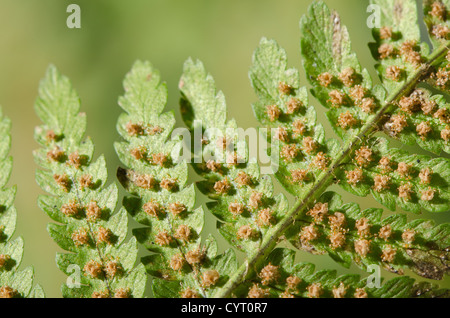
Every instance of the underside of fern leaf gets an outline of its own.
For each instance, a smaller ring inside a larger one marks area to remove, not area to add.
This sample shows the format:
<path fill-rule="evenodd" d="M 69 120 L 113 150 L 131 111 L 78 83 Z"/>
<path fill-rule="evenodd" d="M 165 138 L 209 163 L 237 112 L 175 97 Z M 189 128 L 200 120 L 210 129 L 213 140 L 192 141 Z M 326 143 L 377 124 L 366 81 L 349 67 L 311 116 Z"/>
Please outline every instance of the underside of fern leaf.
<path fill-rule="evenodd" d="M 424 5 L 424 21 L 428 28 L 432 48 L 430 48 L 420 36 L 417 7 L 415 1 L 371 1 L 383 8 L 381 12 L 381 28 L 372 30 L 375 42 L 370 44 L 373 56 L 379 62 L 376 66 L 380 79 L 388 92 L 394 91 L 400 93 L 389 101 L 393 105 L 385 115 L 387 116 L 381 127 L 386 133 L 406 144 L 417 144 L 424 149 L 439 155 L 441 151 L 449 153 L 449 117 L 448 94 L 449 85 L 447 77 L 450 60 L 448 49 L 450 43 L 448 35 L 449 21 L 448 13 L 449 1 L 435 1 L 425 0 Z"/>
<path fill-rule="evenodd" d="M 336 193 L 325 192 L 335 181 L 344 189 L 359 196 L 371 195 L 381 204 L 393 211 L 398 207 L 411 212 L 445 212 L 449 210 L 449 160 L 443 157 L 419 155 L 391 147 L 387 139 L 378 134 L 384 131 L 388 136 L 409 144 L 415 143 L 437 155 L 449 145 L 445 126 L 448 122 L 448 106 L 443 95 L 437 95 L 436 84 L 432 91 L 425 86 L 439 78 L 441 94 L 448 94 L 442 73 L 448 62 L 448 35 L 433 40 L 435 47 L 429 51 L 416 35 L 417 9 L 414 1 L 399 0 L 393 5 L 378 0 L 373 3 L 383 8 L 381 20 L 387 26 L 374 30 L 375 39 L 382 32 L 384 41 L 389 39 L 409 55 L 377 56 L 379 60 L 391 58 L 389 66 L 383 66 L 383 60 L 378 68 L 382 84 L 374 86 L 367 70 L 363 69 L 352 51 L 348 33 L 336 12 L 331 12 L 323 2 L 315 1 L 300 22 L 302 34 L 301 45 L 305 70 L 312 86 L 312 95 L 328 109 L 327 116 L 335 132 L 342 141 L 326 139 L 323 127 L 316 123 L 315 109 L 308 105 L 308 90 L 300 86 L 298 71 L 287 67 L 286 53 L 275 42 L 264 38 L 255 52 L 249 76 L 259 100 L 253 106 L 255 116 L 264 126 L 276 177 L 288 192 L 296 196 L 296 203 L 289 209 L 286 202 L 274 209 L 272 205 L 285 199 L 274 199 L 271 182 L 259 173 L 258 165 L 249 159 L 246 143 L 235 142 L 236 122 L 227 120 L 224 95 L 216 91 L 213 79 L 199 62 L 187 61 L 179 86 L 182 93 L 181 110 L 187 125 L 201 141 L 201 151 L 193 154 L 202 160 L 193 164 L 195 171 L 205 179 L 199 183 L 199 188 L 213 200 L 208 207 L 219 220 L 218 229 L 231 244 L 247 253 L 248 257 L 224 288 L 220 296 L 243 295 L 273 296 L 273 289 L 264 290 L 264 275 L 270 275 L 270 265 L 266 270 L 261 266 L 281 239 L 285 238 L 298 248 L 319 254 L 326 253 L 347 268 L 352 262 L 365 269 L 369 265 L 379 265 L 400 275 L 406 267 L 427 278 L 440 279 L 449 272 L 448 250 L 449 238 L 449 224 L 436 225 L 428 220 L 415 220 L 408 222 L 405 215 L 397 214 L 381 219 L 382 209 L 372 208 L 361 212 L 357 204 L 345 204 Z M 400 282 L 406 287 L 400 297 L 424 295 L 412 278 L 403 277 Z M 260 196 L 266 199 L 253 206 L 251 196 L 262 183 L 270 191 Z M 260 210 L 270 211 L 271 221 L 261 228 Z M 434 288 L 437 293 L 429 296 L 448 296 L 447 291 L 438 291 Z M 365 294 L 374 297 L 383 297 L 381 291 Z M 250 235 L 243 237 L 243 226 Z"/>
<path fill-rule="evenodd" d="M 86 115 L 79 112 L 80 105 L 78 96 L 68 79 L 60 74 L 54 66 L 50 66 L 45 77 L 40 84 L 38 97 L 35 104 L 36 112 L 43 124 L 35 129 L 35 139 L 42 147 L 34 152 L 35 159 L 40 168 L 36 173 L 36 180 L 40 187 L 50 194 L 39 196 L 38 203 L 40 207 L 55 223 L 50 223 L 47 228 L 50 235 L 60 247 L 71 253 L 58 253 L 56 257 L 57 266 L 70 278 L 62 287 L 63 297 L 89 297 L 116 298 L 143 297 L 146 281 L 145 271 L 142 264 L 135 266 L 138 249 L 135 237 L 126 242 L 128 220 L 125 208 L 115 212 L 118 194 L 118 190 L 116 184 L 106 185 L 107 173 L 105 161 L 102 156 L 94 162 L 93 156 L 94 146 L 89 138 L 83 139 L 86 127 Z"/>
<path fill-rule="evenodd" d="M 449 211 L 448 185 L 450 180 L 447 171 L 449 162 L 445 159 L 420 156 L 396 149 L 389 149 L 382 138 L 369 138 L 379 130 L 387 131 L 388 135 L 408 144 L 417 143 L 427 150 L 438 153 L 449 143 L 439 135 L 441 127 L 439 113 L 446 119 L 448 110 L 442 96 L 433 96 L 425 88 L 419 87 L 419 82 L 427 80 L 431 68 L 445 58 L 448 43 L 442 43 L 429 55 L 421 55 L 413 49 L 408 52 L 413 55 L 419 54 L 421 58 L 413 64 L 407 57 L 383 57 L 381 63 L 389 63 L 393 67 L 402 67 L 405 78 L 390 79 L 385 70 L 379 73 L 384 85 L 372 88 L 366 71 L 361 70 L 354 53 L 350 52 L 350 43 L 346 29 L 342 26 L 338 14 L 329 12 L 324 4 L 311 6 L 307 16 L 302 19 L 301 26 L 303 31 L 302 46 L 305 68 L 313 86 L 312 92 L 329 110 L 327 114 L 334 129 L 344 139 L 343 152 L 339 159 L 339 167 L 331 167 L 341 179 L 340 185 L 354 194 L 362 196 L 372 193 L 375 199 L 393 211 L 397 205 L 408 211 L 417 212 L 424 210 L 435 212 Z M 384 32 L 396 34 L 394 39 L 401 38 L 395 46 L 405 46 L 412 41 L 419 42 L 406 37 L 411 31 L 404 23 L 417 23 L 417 13 L 411 13 L 411 6 L 415 7 L 414 1 L 396 1 L 395 10 L 390 13 L 383 11 L 386 15 L 396 16 L 396 10 L 402 12 L 405 16 L 395 23 L 386 26 Z M 319 31 L 323 36 L 322 41 L 317 41 L 315 36 Z M 319 60 L 330 61 L 329 65 L 319 64 Z M 344 60 L 344 56 L 351 56 L 351 61 Z M 382 0 L 378 5 L 385 8 Z M 323 43 L 329 43 L 324 50 Z M 436 125 L 430 123 L 437 119 Z"/>
<path fill-rule="evenodd" d="M 30 267 L 23 270 L 18 270 L 22 260 L 24 247 L 24 242 L 22 238 L 12 239 L 16 226 L 17 213 L 13 204 L 16 193 L 16 187 L 6 188 L 12 169 L 12 157 L 8 156 L 10 150 L 11 142 L 10 128 L 11 124 L 9 119 L 3 116 L 0 108 L 0 298 L 40 298 L 44 297 L 44 291 L 39 285 L 33 286 L 34 274 L 34 270 Z"/>
<path fill-rule="evenodd" d="M 260 122 L 275 129 L 274 137 L 282 144 L 277 148 L 270 150 L 273 157 L 275 150 L 282 159 L 276 175 L 288 191 L 302 199 L 315 195 L 314 205 L 301 204 L 298 209 L 298 224 L 287 231 L 292 243 L 296 246 L 314 253 L 328 253 L 333 259 L 348 267 L 352 260 L 364 268 L 369 264 L 379 264 L 393 272 L 399 272 L 399 267 L 406 267 L 427 278 L 440 279 L 449 272 L 448 251 L 448 224 L 436 226 L 424 220 L 417 220 L 407 224 L 405 215 L 394 215 L 382 221 L 380 217 L 382 210 L 376 209 L 363 211 L 348 209 L 341 201 L 335 206 L 340 212 L 331 208 L 336 195 L 331 193 L 317 197 L 319 185 L 333 183 L 332 175 L 345 190 L 360 196 L 365 196 L 371 193 L 376 200 L 391 210 L 395 210 L 397 206 L 407 211 L 418 213 L 423 210 L 439 212 L 449 211 L 449 160 L 444 158 L 417 155 L 389 147 L 387 139 L 373 136 L 375 132 L 396 127 L 395 115 L 408 119 L 401 128 L 414 127 L 409 140 L 399 138 L 402 142 L 426 144 L 423 148 L 436 153 L 446 149 L 447 141 L 444 133 L 422 132 L 420 124 L 413 122 L 414 117 L 428 120 L 434 118 L 444 124 L 448 117 L 448 107 L 443 96 L 433 96 L 427 89 L 417 86 L 431 76 L 429 71 L 448 57 L 445 39 L 435 42 L 436 48 L 432 53 L 414 62 L 410 57 L 416 53 L 419 38 L 414 30 L 417 18 L 414 1 L 389 1 L 389 4 L 375 1 L 383 10 L 383 22 L 390 23 L 381 30 L 375 30 L 374 34 L 383 33 L 383 37 L 402 39 L 404 47 L 414 40 L 409 58 L 394 55 L 390 65 L 403 65 L 404 80 L 388 78 L 385 69 L 379 73 L 384 86 L 373 86 L 367 71 L 362 69 L 351 47 L 348 33 L 336 12 L 332 12 L 321 2 L 313 3 L 301 21 L 302 38 L 301 43 L 305 69 L 312 85 L 312 93 L 328 110 L 327 115 L 336 133 L 344 142 L 336 153 L 323 136 L 317 137 L 315 117 L 305 98 L 299 98 L 298 79 L 289 77 L 297 71 L 287 69 L 285 52 L 274 42 L 263 39 L 254 56 L 250 77 L 259 99 L 254 108 L 256 116 Z M 313 158 L 318 153 L 326 154 L 328 146 L 332 155 L 324 160 L 324 174 L 318 175 L 315 171 L 318 167 Z M 286 149 L 296 149 L 295 157 L 283 158 Z M 290 87 L 287 95 L 280 88 L 284 86 Z M 404 108 L 407 103 L 415 103 L 414 108 Z M 292 111 L 292 105 L 297 105 L 296 113 Z M 389 137 L 399 137 L 389 131 Z M 414 27 L 410 29 L 405 23 L 411 23 Z M 388 21 L 393 15 L 397 21 Z"/>
<path fill-rule="evenodd" d="M 165 111 L 168 90 L 151 63 L 137 61 L 124 79 L 124 95 L 119 98 L 119 104 L 125 112 L 118 117 L 117 129 L 123 139 L 114 146 L 123 166 L 117 170 L 117 178 L 127 193 L 123 200 L 123 207 L 115 214 L 118 190 L 115 184 L 106 187 L 107 173 L 103 157 L 93 161 L 93 142 L 85 138 L 86 116 L 79 113 L 79 101 L 68 80 L 51 67 L 41 85 L 35 109 L 43 124 L 34 133 L 41 148 L 34 154 L 41 168 L 36 175 L 37 183 L 50 194 L 39 197 L 39 205 L 57 224 L 49 224 L 48 231 L 59 246 L 70 253 L 58 253 L 58 267 L 73 278 L 74 267 L 83 272 L 79 286 L 63 285 L 64 297 L 142 297 L 148 273 L 151 277 L 154 297 L 323 297 L 346 298 L 450 297 L 450 291 L 422 279 L 443 280 L 450 272 L 450 226 L 414 214 L 448 213 L 450 209 L 450 162 L 448 158 L 450 134 L 449 94 L 450 76 L 450 0 L 424 0 L 421 22 L 415 0 L 370 0 L 377 10 L 379 24 L 372 29 L 373 39 L 368 51 L 376 61 L 377 79 L 373 79 L 352 50 L 349 33 L 337 13 L 318 0 L 314 1 L 300 21 L 302 59 L 310 89 L 300 82 L 300 71 L 288 67 L 286 51 L 273 40 L 262 38 L 253 56 L 249 77 L 257 98 L 252 107 L 263 137 L 266 141 L 274 177 L 293 198 L 292 205 L 283 193 L 276 193 L 271 175 L 264 174 L 245 137 L 246 133 L 234 119 L 228 120 L 224 94 L 216 88 L 215 81 L 199 60 L 187 59 L 179 84 L 181 114 L 189 131 L 174 139 L 175 115 Z M 365 277 L 351 274 L 338 276 L 335 270 L 316 270 L 313 264 L 298 261 L 299 251 L 326 255 L 347 269 L 353 265 L 368 271 L 376 266 L 400 275 L 376 287 Z M 218 231 L 232 247 L 220 255 L 213 235 L 204 233 L 205 214 L 201 207 L 196 208 L 196 188 L 209 199 L 205 206 L 216 217 Z M 339 188 L 359 197 L 370 196 L 391 212 L 386 216 L 380 207 L 361 209 L 357 203 L 346 202 L 338 192 Z M 325 123 L 318 123 L 313 99 L 322 105 L 336 138 L 325 135 Z M 127 231 L 127 212 L 140 224 L 129 243 L 124 242 Z M 138 242 L 150 252 L 135 268 Z M 188 161 L 201 180 L 194 185 L 188 183 Z M 418 152 L 395 144 L 417 145 L 424 151 Z M 421 38 L 420 26 L 423 21 L 429 38 Z M 240 265 L 234 250 L 246 256 Z M 4 159 L 6 172 L 9 161 Z"/>
<path fill-rule="evenodd" d="M 295 246 L 318 254 L 327 253 L 334 259 L 349 268 L 352 260 L 362 267 L 372 264 L 379 264 L 394 272 L 398 272 L 398 266 L 410 267 L 423 276 L 439 279 L 449 271 L 448 254 L 448 224 L 430 228 L 443 235 L 424 235 L 405 223 L 404 215 L 396 215 L 388 220 L 402 220 L 396 229 L 399 233 L 400 243 L 392 245 L 394 236 L 392 226 L 387 219 L 380 223 L 380 214 L 382 210 L 375 209 L 354 213 L 339 199 L 337 204 L 332 203 L 336 195 L 324 194 L 306 214 L 299 217 L 296 225 L 290 228 L 287 235 Z M 297 111 L 286 115 L 296 96 L 294 87 L 298 87 L 298 81 L 288 81 L 286 74 L 297 74 L 296 70 L 288 70 L 285 63 L 286 59 L 285 53 L 275 42 L 263 39 L 254 56 L 254 64 L 250 74 L 253 85 L 261 100 L 254 105 L 256 117 L 263 123 L 272 128 L 275 134 L 268 137 L 277 138 L 280 144 L 279 153 L 281 160 L 276 176 L 292 194 L 299 195 L 306 192 L 320 175 L 320 171 L 314 160 L 321 149 L 325 154 L 338 147 L 328 147 L 332 142 L 325 142 L 323 137 L 317 137 L 317 131 L 324 131 L 315 121 L 314 109 L 307 105 L 306 99 L 296 103 L 298 107 Z M 389 148 L 386 139 L 378 137 L 366 140 L 370 147 L 363 147 L 369 154 L 367 162 L 360 149 L 361 155 L 350 162 L 341 164 L 341 168 L 334 172 L 341 186 L 348 191 L 359 196 L 365 196 L 371 193 L 381 203 L 393 210 L 398 206 L 408 211 L 419 212 L 423 209 L 436 212 L 448 210 L 448 197 L 449 163 L 447 159 L 413 155 L 399 149 Z M 419 246 L 405 246 L 401 238 L 401 233 L 412 233 L 423 238 Z M 441 198 L 433 200 L 422 200 L 431 184 L 437 189 Z M 375 244 L 364 238 L 376 235 L 383 237 L 382 233 L 375 233 L 381 229 L 389 231 L 388 237 Z M 417 258 L 425 246 L 436 246 L 435 256 Z M 278 92 L 279 83 L 286 83 L 293 88 L 287 98 Z M 287 147 L 297 147 L 298 155 L 288 160 L 282 155 Z M 387 191 L 381 192 L 376 181 L 380 177 L 388 179 L 390 183 Z M 284 117 L 272 118 L 268 110 L 279 107 Z M 271 74 L 276 79 L 267 78 L 265 74 Z M 351 235 L 351 227 L 356 231 L 356 235 Z M 302 127 L 302 134 L 298 133 L 298 127 Z M 433 240 L 438 240 L 442 244 L 434 244 Z M 333 211 L 332 205 L 340 209 Z M 362 230 L 368 232 L 361 237 Z M 305 25 L 312 26 L 309 20 Z M 283 65 L 276 61 L 284 61 Z"/>
<path fill-rule="evenodd" d="M 195 201 L 195 185 L 187 185 L 188 167 L 184 160 L 179 160 L 182 141 L 168 140 L 175 123 L 174 115 L 170 112 L 162 113 L 167 97 L 166 85 L 160 82 L 160 75 L 149 63 L 137 61 L 124 80 L 125 95 L 119 99 L 119 104 L 126 112 L 121 115 L 116 126 L 125 141 L 116 143 L 115 147 L 121 161 L 126 165 L 128 169 L 118 168 L 118 179 L 130 195 L 124 198 L 124 205 L 128 212 L 140 223 L 145 226 L 134 230 L 135 235 L 140 243 L 153 253 L 141 259 L 148 273 L 154 277 L 152 288 L 155 297 L 214 297 L 236 268 L 235 253 L 230 249 L 221 254 L 217 254 L 217 244 L 211 234 L 202 242 L 201 234 L 204 222 L 204 213 L 202 208 L 194 209 Z"/>

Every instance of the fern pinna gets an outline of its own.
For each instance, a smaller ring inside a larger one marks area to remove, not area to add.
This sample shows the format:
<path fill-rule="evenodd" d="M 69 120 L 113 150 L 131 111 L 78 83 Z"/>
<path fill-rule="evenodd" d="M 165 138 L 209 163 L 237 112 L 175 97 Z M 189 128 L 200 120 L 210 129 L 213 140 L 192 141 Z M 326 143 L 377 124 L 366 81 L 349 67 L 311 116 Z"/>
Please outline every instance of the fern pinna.
<path fill-rule="evenodd" d="M 122 208 L 115 213 L 118 196 L 117 184 L 106 185 L 107 173 L 105 159 L 101 155 L 95 162 L 93 158 L 94 146 L 90 138 L 83 139 L 86 128 L 86 114 L 79 113 L 80 105 L 79 98 L 68 79 L 60 74 L 55 67 L 50 66 L 39 88 L 39 95 L 35 104 L 36 112 L 43 124 L 35 129 L 35 139 L 42 147 L 34 152 L 36 162 L 42 168 L 36 171 L 36 182 L 50 195 L 41 195 L 38 200 L 38 205 L 55 223 L 48 224 L 48 232 L 59 246 L 70 253 L 58 253 L 56 259 L 57 266 L 70 277 L 62 287 L 63 297 L 79 297 L 118 298 L 143 297 L 146 283 L 145 272 L 142 264 L 135 266 L 138 250 L 137 243 L 134 237 L 125 243 L 128 229 L 128 220 L 126 211 Z"/>
<path fill-rule="evenodd" d="M 11 145 L 11 121 L 2 115 L 2 111 L 0 108 L 0 298 L 40 298 L 44 297 L 44 291 L 40 285 L 33 286 L 34 276 L 34 271 L 31 266 L 23 270 L 18 270 L 22 260 L 24 249 L 24 240 L 20 237 L 12 241 L 16 226 L 17 213 L 13 204 L 16 193 L 16 187 L 7 188 L 6 185 L 11 175 L 13 161 L 9 153 Z"/>

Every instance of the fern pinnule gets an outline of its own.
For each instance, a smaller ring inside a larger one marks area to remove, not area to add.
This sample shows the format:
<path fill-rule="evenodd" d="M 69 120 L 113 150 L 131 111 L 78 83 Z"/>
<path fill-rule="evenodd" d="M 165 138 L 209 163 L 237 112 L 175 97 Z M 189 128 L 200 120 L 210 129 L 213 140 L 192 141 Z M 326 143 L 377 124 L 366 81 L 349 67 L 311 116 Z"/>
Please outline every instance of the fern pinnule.
<path fill-rule="evenodd" d="M 438 1 L 434 0 L 424 0 L 423 11 L 424 9 L 424 19 L 432 45 L 436 48 L 440 46 L 444 43 L 448 43 L 450 31 L 450 17 L 448 11 L 448 7 L 450 7 L 450 2 L 447 0 L 442 0 Z M 448 90 L 450 84 L 448 75 L 449 75 L 450 54 L 447 54 L 445 58 L 440 61 L 442 63 L 437 64 L 429 80 L 437 88 L 443 91 Z"/>
<path fill-rule="evenodd" d="M 16 229 L 17 212 L 13 204 L 16 193 L 16 186 L 8 188 L 6 186 L 11 174 L 13 161 L 9 153 L 11 145 L 11 123 L 9 119 L 4 116 L 0 107 L 0 298 L 40 298 L 44 297 L 44 291 L 40 285 L 33 286 L 34 282 L 34 270 L 31 266 L 23 270 L 19 270 L 24 251 L 24 242 L 22 237 L 12 239 L 14 233 Z"/>
<path fill-rule="evenodd" d="M 56 222 L 48 224 L 48 232 L 59 246 L 70 253 L 58 253 L 56 259 L 57 265 L 67 275 L 71 275 L 72 281 L 62 285 L 62 293 L 64 297 L 118 297 L 122 298 L 135 297 L 142 297 L 146 281 L 143 265 L 134 266 L 137 256 L 137 243 L 134 237 L 126 242 L 128 219 L 124 208 L 115 213 L 118 195 L 116 183 L 106 186 L 107 172 L 103 155 L 94 162 L 93 156 L 94 146 L 89 138 L 83 140 L 86 128 L 86 115 L 79 112 L 79 98 L 68 78 L 60 74 L 54 66 L 50 66 L 39 87 L 39 95 L 35 104 L 35 110 L 43 124 L 35 129 L 35 138 L 42 147 L 34 152 L 35 160 L 40 166 L 36 173 L 36 182 L 50 195 L 41 195 L 38 201 L 39 207 Z"/>
<path fill-rule="evenodd" d="M 115 147 L 121 161 L 126 165 L 128 169 L 118 168 L 118 178 L 130 195 L 124 198 L 124 206 L 135 219 L 144 226 L 133 231 L 140 243 L 154 253 L 141 259 L 148 273 L 154 276 L 152 288 L 154 295 L 158 297 L 211 297 L 232 273 L 236 266 L 235 256 L 231 249 L 217 256 L 217 244 L 210 234 L 202 244 L 201 234 L 204 221 L 204 213 L 202 207 L 195 209 L 195 189 L 193 184 L 187 184 L 188 172 L 186 160 L 179 160 L 182 142 L 177 140 L 169 140 L 175 121 L 173 112 L 163 112 L 167 97 L 166 83 L 161 83 L 159 73 L 150 63 L 137 61 L 127 75 L 124 81 L 125 94 L 119 98 L 119 104 L 126 112 L 119 117 L 117 128 L 125 141 L 115 143 Z M 145 178 L 153 180 L 153 184 L 141 182 Z"/>

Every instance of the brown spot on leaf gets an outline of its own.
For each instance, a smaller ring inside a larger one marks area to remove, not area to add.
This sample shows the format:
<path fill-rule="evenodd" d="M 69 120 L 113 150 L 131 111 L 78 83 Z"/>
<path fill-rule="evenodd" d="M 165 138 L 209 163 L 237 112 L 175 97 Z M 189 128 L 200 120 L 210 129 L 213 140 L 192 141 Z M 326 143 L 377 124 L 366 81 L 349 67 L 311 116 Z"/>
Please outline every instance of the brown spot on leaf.
<path fill-rule="evenodd" d="M 439 258 L 433 255 L 429 251 L 425 251 L 418 249 L 407 249 L 406 251 L 407 255 L 412 259 L 413 265 L 412 270 L 421 276 L 427 278 L 437 280 L 442 280 L 445 274 L 450 273 L 450 266 L 448 262 L 444 262 Z"/>

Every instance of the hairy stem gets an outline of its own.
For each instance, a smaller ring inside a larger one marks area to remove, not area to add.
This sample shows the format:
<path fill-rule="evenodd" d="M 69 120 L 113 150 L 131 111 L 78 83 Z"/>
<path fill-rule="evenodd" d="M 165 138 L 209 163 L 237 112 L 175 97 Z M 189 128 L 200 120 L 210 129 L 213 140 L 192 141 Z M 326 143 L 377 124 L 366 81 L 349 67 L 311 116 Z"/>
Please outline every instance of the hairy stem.
<path fill-rule="evenodd" d="M 362 128 L 360 133 L 344 145 L 342 153 L 331 163 L 330 167 L 319 176 L 315 185 L 311 190 L 301 197 L 298 198 L 295 204 L 288 213 L 276 226 L 272 236 L 266 238 L 262 241 L 259 249 L 245 261 L 223 287 L 214 297 L 221 298 L 230 297 L 233 290 L 248 276 L 252 273 L 259 263 L 263 262 L 278 243 L 279 239 L 285 232 L 296 220 L 300 216 L 306 213 L 315 202 L 320 195 L 334 182 L 334 175 L 337 168 L 347 160 L 350 154 L 369 138 L 371 134 L 375 133 L 378 129 L 381 121 L 391 108 L 395 102 L 412 91 L 428 72 L 439 60 L 447 54 L 450 46 L 449 40 L 431 54 L 427 62 L 421 65 L 408 82 L 398 89 L 390 94 L 387 99 L 383 102 L 380 110 L 373 119 L 367 122 Z"/>

